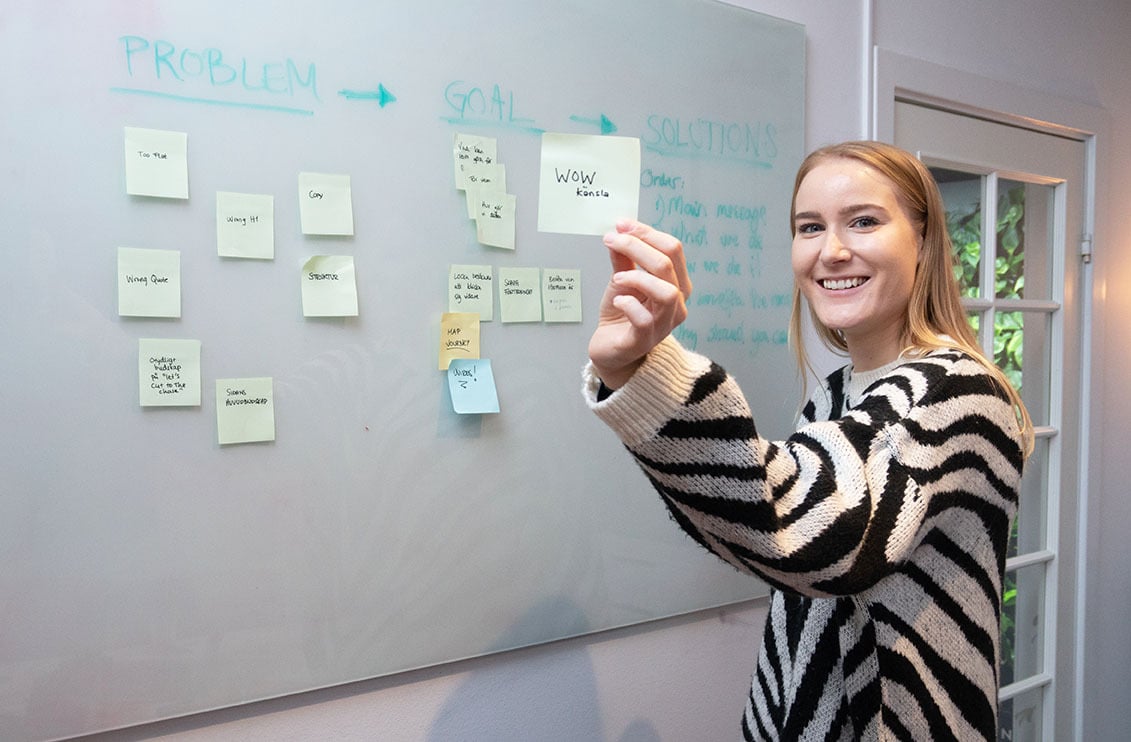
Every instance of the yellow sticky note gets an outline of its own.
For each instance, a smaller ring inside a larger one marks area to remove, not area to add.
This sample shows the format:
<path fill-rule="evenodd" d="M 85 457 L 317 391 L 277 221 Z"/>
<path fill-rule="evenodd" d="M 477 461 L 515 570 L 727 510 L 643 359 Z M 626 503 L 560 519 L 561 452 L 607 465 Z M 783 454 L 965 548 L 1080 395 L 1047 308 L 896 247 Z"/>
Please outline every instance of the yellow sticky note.
<path fill-rule="evenodd" d="M 128 194 L 168 198 L 188 199 L 187 133 L 164 131 L 132 127 L 124 127 L 126 190 Z"/>
<path fill-rule="evenodd" d="M 639 201 L 640 163 L 640 144 L 637 138 L 588 135 L 574 135 L 546 133 L 542 137 L 538 219 L 538 231 L 600 235 L 614 228 L 618 219 L 637 218 Z"/>
<path fill-rule="evenodd" d="M 274 254 L 274 201 L 272 195 L 216 192 L 217 220 L 217 239 L 218 255 L 223 257 L 273 260 Z"/>
<path fill-rule="evenodd" d="M 479 213 L 480 205 L 479 196 L 481 191 L 491 193 L 506 193 L 505 166 L 499 163 L 481 165 L 469 165 L 466 182 L 465 195 L 469 219 L 476 219 Z"/>
<path fill-rule="evenodd" d="M 181 276 L 179 251 L 119 247 L 117 267 L 118 275 L 118 307 L 120 316 L 167 317 L 181 317 Z"/>
<path fill-rule="evenodd" d="M 515 223 L 516 197 L 512 194 L 488 192 L 480 188 L 478 191 L 479 212 L 476 218 L 477 239 L 481 244 L 508 249 L 515 250 Z"/>
<path fill-rule="evenodd" d="M 478 313 L 448 312 L 442 315 L 440 331 L 439 370 L 447 370 L 452 359 L 478 359 L 480 355 L 480 319 Z"/>
<path fill-rule="evenodd" d="M 542 286 L 543 320 L 548 323 L 576 323 L 582 321 L 581 278 L 581 271 L 574 269 L 551 269 L 547 268 L 542 270 Z"/>
<path fill-rule="evenodd" d="M 275 439 L 275 430 L 273 392 L 273 379 L 269 377 L 217 379 L 215 383 L 217 412 L 218 440 L 221 445 L 262 441 L 271 441 Z"/>
<path fill-rule="evenodd" d="M 491 321 L 493 317 L 494 293 L 494 276 L 493 267 L 489 265 L 451 265 L 449 275 L 449 312 L 477 313 L 481 321 Z"/>
<path fill-rule="evenodd" d="M 141 406 L 199 406 L 201 402 L 200 359 L 201 341 L 192 339 L 140 339 L 138 360 L 139 382 L 139 400 Z"/>
<path fill-rule="evenodd" d="M 349 175 L 304 172 L 299 174 L 299 187 L 300 217 L 303 234 L 352 236 L 354 232 L 351 179 Z"/>
<path fill-rule="evenodd" d="M 459 133 L 455 133 L 453 144 L 453 156 L 456 188 L 463 191 L 468 185 L 468 177 L 474 167 L 493 164 L 497 162 L 497 142 L 496 138 Z"/>
<path fill-rule="evenodd" d="M 539 268 L 500 267 L 500 318 L 503 323 L 538 322 L 542 321 L 542 308 L 540 274 Z"/>
<path fill-rule="evenodd" d="M 343 316 L 358 316 L 358 302 L 354 258 L 350 256 L 330 256 L 318 255 L 310 258 L 303 266 L 302 279 L 303 316 L 312 317 Z"/>

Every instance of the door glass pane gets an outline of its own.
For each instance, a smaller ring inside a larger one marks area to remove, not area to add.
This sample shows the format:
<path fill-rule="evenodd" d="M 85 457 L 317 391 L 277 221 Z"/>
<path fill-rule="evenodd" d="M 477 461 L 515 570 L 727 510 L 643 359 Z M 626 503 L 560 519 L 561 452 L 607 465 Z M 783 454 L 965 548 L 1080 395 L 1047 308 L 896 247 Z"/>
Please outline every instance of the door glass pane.
<path fill-rule="evenodd" d="M 964 297 L 975 298 L 981 295 L 979 281 L 982 253 L 982 205 L 984 189 L 984 176 L 938 167 L 931 167 L 930 171 L 937 181 L 947 214 L 947 224 L 956 258 L 956 272 Z"/>
<path fill-rule="evenodd" d="M 1047 425 L 1049 421 L 1049 400 L 1051 389 L 1051 314 L 1043 311 L 1001 311 L 994 313 L 994 361 L 1005 373 L 1011 382 L 1021 393 L 1022 398 L 1035 425 Z"/>
<path fill-rule="evenodd" d="M 1001 682 L 1003 686 L 1035 675 L 1043 671 L 1042 649 L 1044 638 L 1044 592 L 1046 563 L 1039 563 L 1006 572 L 1003 594 L 1003 606 L 1001 624 Z"/>
<path fill-rule="evenodd" d="M 1000 178 L 998 185 L 998 202 L 996 230 L 995 279 L 994 296 L 1005 299 L 1047 299 L 1051 297 L 1049 268 L 1053 236 L 1055 193 L 1055 186 L 1033 184 Z"/>
<path fill-rule="evenodd" d="M 1018 512 L 1013 524 L 1012 535 L 1007 553 L 1007 558 L 1029 553 L 1050 547 L 1046 542 L 1047 524 L 1048 465 L 1050 438 L 1040 438 L 1035 441 L 1033 452 L 1025 464 L 1023 477 L 1020 490 Z"/>
<path fill-rule="evenodd" d="M 1042 710 L 1043 688 L 1037 687 L 1002 702 L 999 711 L 999 742 L 1038 742 L 1043 739 L 1042 732 L 1043 715 Z"/>

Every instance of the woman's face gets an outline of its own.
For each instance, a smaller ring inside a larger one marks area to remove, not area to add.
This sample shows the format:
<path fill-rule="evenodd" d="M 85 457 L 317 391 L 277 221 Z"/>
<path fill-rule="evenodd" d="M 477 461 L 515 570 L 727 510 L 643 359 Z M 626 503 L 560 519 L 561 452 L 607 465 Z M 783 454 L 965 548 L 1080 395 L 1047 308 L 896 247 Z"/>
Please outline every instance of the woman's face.
<path fill-rule="evenodd" d="M 902 349 L 904 328 L 922 240 L 919 230 L 898 201 L 892 182 L 872 167 L 852 159 L 834 158 L 821 161 L 803 178 L 795 198 L 794 237 L 792 247 L 792 264 L 796 283 L 822 324 L 844 334 L 854 366 L 860 370 L 871 369 L 895 359 Z"/>

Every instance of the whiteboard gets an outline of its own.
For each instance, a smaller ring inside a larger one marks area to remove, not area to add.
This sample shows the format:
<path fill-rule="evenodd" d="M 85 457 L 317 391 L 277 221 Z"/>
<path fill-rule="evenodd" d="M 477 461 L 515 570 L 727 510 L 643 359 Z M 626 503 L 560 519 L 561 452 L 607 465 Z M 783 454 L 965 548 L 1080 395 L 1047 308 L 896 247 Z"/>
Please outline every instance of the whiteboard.
<path fill-rule="evenodd" d="M 267 2 L 8 3 L 0 23 L 0 60 L 6 70 L 0 135 L 6 179 L 0 329 L 5 426 L 0 454 L 0 738 L 41 739 L 109 729 L 348 682 L 734 602 L 764 593 L 764 586 L 716 561 L 679 532 L 622 447 L 582 404 L 579 375 L 609 265 L 599 237 L 539 233 L 536 228 L 540 142 L 543 131 L 638 137 L 642 148 L 640 217 L 684 239 L 697 292 L 679 339 L 722 363 L 745 384 L 762 433 L 780 437 L 790 431 L 798 388 L 785 342 L 790 288 L 788 205 L 803 140 L 804 28 L 709 0 L 442 3 L 337 2 L 281 5 Z M 582 323 L 500 323 L 481 323 L 482 356 L 492 361 L 501 411 L 496 415 L 456 415 L 436 356 L 451 264 L 580 269 L 585 314 Z M 452 141 L 457 132 L 494 137 L 518 211 L 514 251 L 481 246 L 453 179 Z M 119 246 L 180 251 L 183 311 L 178 319 L 118 315 L 116 257 Z M 126 195 L 122 137 L 127 126 L 187 135 L 189 199 Z M 202 405 L 168 408 L 139 406 L 138 353 L 143 337 L 200 340 Z M 217 441 L 215 379 L 272 378 L 275 409 L 275 441 L 221 446 Z M 274 195 L 274 259 L 241 261 L 217 255 L 216 192 Z M 302 264 L 317 253 L 354 256 L 360 313 L 350 318 L 304 318 L 299 287 Z M 303 236 L 298 215 L 299 172 L 349 174 L 355 225 L 354 236 Z"/>

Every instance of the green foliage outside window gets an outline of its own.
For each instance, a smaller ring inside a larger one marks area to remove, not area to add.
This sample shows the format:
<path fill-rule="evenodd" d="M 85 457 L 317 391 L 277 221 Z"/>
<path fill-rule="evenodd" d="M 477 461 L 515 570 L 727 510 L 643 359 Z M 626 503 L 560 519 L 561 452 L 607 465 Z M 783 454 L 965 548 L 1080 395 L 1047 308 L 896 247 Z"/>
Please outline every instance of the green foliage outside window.
<path fill-rule="evenodd" d="M 1000 299 L 1023 299 L 1024 279 L 1024 219 L 1025 185 L 1019 184 L 999 194 L 995 229 L 997 249 L 994 265 L 994 297 Z M 977 298 L 980 294 L 979 268 L 983 256 L 982 235 L 982 211 L 980 206 L 969 212 L 948 212 L 947 220 L 956 260 L 955 271 L 964 297 Z M 995 312 L 993 332 L 994 359 L 1013 385 L 1020 391 L 1022 383 L 1023 335 L 1023 316 L 1021 312 Z M 1015 574 L 1006 572 L 1003 590 L 1001 625 L 1001 684 L 1006 685 L 1014 680 L 1017 583 Z M 999 741 L 1013 740 L 1012 703 L 1004 702 L 1001 711 Z M 1009 553 L 1016 553 L 1018 533 L 1016 518 L 1012 528 Z M 971 319 L 976 332 L 978 327 L 978 317 L 975 313 Z"/>
<path fill-rule="evenodd" d="M 999 194 L 996 230 L 997 251 L 994 267 L 994 295 L 1000 299 L 1023 299 L 1024 279 L 1024 233 L 1023 229 L 1025 186 L 1020 184 Z M 964 297 L 975 298 L 979 296 L 979 268 L 982 255 L 982 212 L 979 207 L 969 212 L 948 212 L 947 221 L 956 259 L 955 271 Z M 999 312 L 995 314 L 994 339 L 994 359 L 1017 389 L 1021 388 L 1023 337 L 1023 325 L 1021 312 Z"/>

